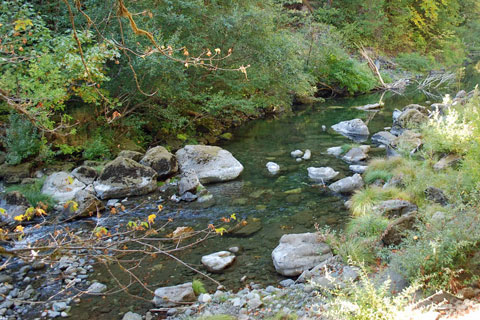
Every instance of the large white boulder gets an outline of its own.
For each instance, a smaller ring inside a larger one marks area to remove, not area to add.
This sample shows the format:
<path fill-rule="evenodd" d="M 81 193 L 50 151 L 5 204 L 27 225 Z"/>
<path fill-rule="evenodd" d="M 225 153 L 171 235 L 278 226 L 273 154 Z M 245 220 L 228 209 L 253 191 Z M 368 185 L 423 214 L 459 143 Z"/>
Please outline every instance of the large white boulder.
<path fill-rule="evenodd" d="M 332 126 L 332 129 L 341 134 L 353 140 L 358 141 L 364 141 L 368 138 L 369 134 L 368 128 L 364 122 L 360 119 L 355 119 L 347 121 L 343 121 L 339 123 Z"/>
<path fill-rule="evenodd" d="M 315 181 L 322 182 L 330 181 L 331 180 L 337 176 L 340 173 L 329 167 L 310 167 L 308 168 L 307 169 L 309 178 Z"/>
<path fill-rule="evenodd" d="M 190 170 L 194 170 L 196 173 L 201 183 L 207 183 L 227 181 L 235 179 L 240 175 L 244 168 L 242 164 L 228 151 L 216 146 L 194 145 L 188 145 L 176 152 L 176 156 L 181 171 Z"/>
<path fill-rule="evenodd" d="M 42 188 L 42 193 L 52 196 L 57 201 L 62 203 L 74 199 L 76 192 L 85 188 L 87 186 L 73 176 L 67 173 L 68 172 L 56 172 L 47 177 Z"/>
<path fill-rule="evenodd" d="M 282 236 L 277 247 L 272 251 L 272 258 L 274 266 L 277 272 L 285 276 L 298 276 L 304 271 L 312 268 L 324 261 L 333 256 L 330 247 L 325 243 L 321 241 L 318 234 L 312 233 L 304 233 L 302 234 L 288 234 Z"/>

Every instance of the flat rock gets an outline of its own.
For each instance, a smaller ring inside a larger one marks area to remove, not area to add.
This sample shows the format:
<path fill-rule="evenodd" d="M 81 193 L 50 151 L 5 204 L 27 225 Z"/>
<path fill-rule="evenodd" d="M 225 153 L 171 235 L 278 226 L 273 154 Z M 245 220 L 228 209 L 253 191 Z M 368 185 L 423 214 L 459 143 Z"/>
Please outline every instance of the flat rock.
<path fill-rule="evenodd" d="M 277 247 L 272 251 L 272 258 L 274 266 L 277 272 L 285 276 L 298 276 L 304 271 L 312 268 L 328 258 L 332 257 L 332 253 L 330 247 L 325 243 L 320 240 L 318 234 L 312 233 L 305 233 L 301 234 L 288 234 L 282 236 Z"/>
<path fill-rule="evenodd" d="M 206 267 L 208 271 L 213 272 L 220 272 L 228 267 L 233 263 L 235 259 L 235 255 L 228 251 L 222 251 L 214 253 L 201 257 L 201 263 Z"/>
<path fill-rule="evenodd" d="M 150 167 L 155 170 L 158 176 L 158 179 L 163 179 L 168 177 L 174 174 L 178 171 L 178 166 L 177 161 L 174 155 L 170 153 L 167 149 L 161 146 L 157 146 L 148 150 L 140 161 L 140 164 Z"/>
<path fill-rule="evenodd" d="M 329 186 L 329 189 L 337 193 L 342 193 L 346 194 L 351 193 L 356 190 L 361 188 L 365 185 L 364 184 L 362 177 L 358 174 L 339 180 Z"/>
<path fill-rule="evenodd" d="M 366 149 L 359 147 L 353 147 L 355 148 L 351 148 L 342 158 L 344 160 L 348 162 L 357 162 L 365 160 L 368 156 L 366 152 L 364 150 Z"/>
<path fill-rule="evenodd" d="M 180 168 L 181 172 L 191 169 L 195 171 L 201 183 L 209 183 L 227 181 L 236 179 L 242 172 L 244 168 L 240 162 L 228 151 L 216 146 L 192 145 L 188 145 L 177 151 L 176 155 Z"/>
<path fill-rule="evenodd" d="M 294 158 L 298 158 L 302 157 L 303 153 L 304 152 L 300 150 L 296 150 L 291 152 L 291 156 Z"/>
<path fill-rule="evenodd" d="M 174 286 L 164 287 L 159 288 L 155 290 L 155 295 L 153 301 L 156 307 L 171 307 L 179 305 L 184 305 L 185 302 L 194 302 L 197 300 L 191 282 L 183 284 Z"/>
<path fill-rule="evenodd" d="M 387 131 L 381 131 L 376 133 L 371 137 L 371 141 L 376 144 L 383 145 L 391 145 L 396 138 L 396 136 L 391 133 Z"/>
<path fill-rule="evenodd" d="M 382 202 L 374 208 L 388 217 L 398 217 L 418 210 L 418 207 L 414 204 L 410 203 L 409 201 L 403 200 L 387 200 Z"/>
<path fill-rule="evenodd" d="M 329 167 L 317 167 L 319 168 L 314 167 L 310 167 L 308 168 L 307 169 L 309 178 L 317 182 L 326 182 L 331 180 L 335 178 L 335 177 L 340 173 Z"/>
<path fill-rule="evenodd" d="M 131 159 L 121 157 L 117 157 L 116 159 L 110 162 L 105 166 L 97 180 L 94 183 L 94 189 L 96 193 L 101 199 L 120 198 L 147 194 L 154 191 L 157 187 L 157 175 L 156 171 L 149 167 L 142 165 Z"/>
<path fill-rule="evenodd" d="M 85 188 L 86 185 L 71 175 L 66 172 L 56 172 L 47 177 L 42 188 L 42 193 L 49 195 L 57 201 L 62 202 L 66 202 L 70 200 L 74 199 L 76 192 Z"/>
<path fill-rule="evenodd" d="M 95 283 L 91 284 L 87 290 L 87 293 L 94 294 L 99 294 L 107 290 L 107 286 L 106 285 L 99 282 L 93 282 Z"/>
<path fill-rule="evenodd" d="M 339 123 L 332 126 L 332 129 L 341 134 L 355 141 L 364 141 L 368 139 L 369 133 L 368 127 L 366 125 L 361 119 L 354 119 L 347 121 L 343 121 Z"/>

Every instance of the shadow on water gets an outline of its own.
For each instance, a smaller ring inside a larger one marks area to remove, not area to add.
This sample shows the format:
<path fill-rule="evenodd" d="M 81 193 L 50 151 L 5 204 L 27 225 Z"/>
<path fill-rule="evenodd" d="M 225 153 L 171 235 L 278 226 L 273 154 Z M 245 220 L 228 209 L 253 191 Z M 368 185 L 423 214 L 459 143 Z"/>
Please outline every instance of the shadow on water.
<path fill-rule="evenodd" d="M 206 241 L 192 249 L 178 254 L 181 259 L 201 269 L 199 258 L 203 255 L 237 246 L 243 247 L 234 265 L 221 274 L 210 275 L 229 289 L 237 290 L 246 284 L 239 279 L 246 276 L 248 282 L 276 285 L 282 278 L 275 272 L 271 259 L 271 253 L 284 233 L 315 232 L 315 224 L 341 229 L 350 218 L 344 206 L 345 199 L 314 186 L 307 176 L 307 167 L 329 166 L 340 172 L 340 177 L 349 176 L 348 164 L 326 153 L 327 148 L 344 144 L 351 141 L 329 129 L 332 124 L 359 117 L 367 121 L 371 135 L 391 125 L 393 110 L 412 103 L 424 103 L 426 98 L 419 92 L 411 92 L 401 96 L 389 92 L 383 98 L 386 107 L 375 113 L 357 110 L 353 107 L 378 102 L 381 97 L 380 93 L 351 98 L 330 100 L 325 103 L 307 106 L 299 106 L 295 112 L 275 119 L 266 119 L 253 121 L 234 131 L 232 140 L 220 145 L 230 151 L 245 167 L 243 174 L 236 181 L 206 186 L 216 200 L 216 205 L 207 209 L 199 209 L 187 204 L 166 203 L 160 219 L 174 218 L 176 226 L 188 225 L 201 230 L 211 223 L 218 223 L 219 219 L 235 213 L 239 219 L 255 218 L 262 227 L 259 231 L 243 238 L 237 238 L 226 235 Z M 112 296 L 83 298 L 82 303 L 71 310 L 72 317 L 76 319 L 119 319 L 126 311 L 147 310 L 153 306 L 151 302 L 134 299 L 126 294 L 120 293 Z M 137 274 L 152 290 L 161 286 L 183 283 L 200 277 L 185 267 L 162 257 L 145 259 Z M 133 216 L 146 216 L 157 211 L 155 200 L 150 200 L 135 212 L 118 216 L 120 220 L 128 221 Z M 290 156 L 290 152 L 297 149 L 312 151 L 312 159 L 298 163 Z M 93 276 L 111 287 L 117 285 L 101 265 Z M 273 177 L 266 171 L 265 163 L 272 160 L 280 165 L 281 172 Z M 139 286 L 131 286 L 129 292 L 149 300 L 153 297 Z M 112 266 L 119 279 L 127 281 L 128 276 Z M 203 279 L 209 289 L 214 289 L 214 285 Z M 321 126 L 327 126 L 327 130 L 323 131 Z"/>

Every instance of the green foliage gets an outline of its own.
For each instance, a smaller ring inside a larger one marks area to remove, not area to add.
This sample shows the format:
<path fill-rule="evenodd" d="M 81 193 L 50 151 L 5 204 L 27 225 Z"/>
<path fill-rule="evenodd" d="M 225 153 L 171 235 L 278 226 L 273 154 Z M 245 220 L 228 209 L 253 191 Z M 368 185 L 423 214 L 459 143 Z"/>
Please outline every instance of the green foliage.
<path fill-rule="evenodd" d="M 388 219 L 380 215 L 374 214 L 362 215 L 364 216 L 355 217 L 348 223 L 346 229 L 346 233 L 350 235 L 355 236 L 366 238 L 377 238 L 384 232 L 387 227 L 389 223 Z"/>
<path fill-rule="evenodd" d="M 41 138 L 36 128 L 28 121 L 17 114 L 12 114 L 9 118 L 9 126 L 6 131 L 5 142 L 7 153 L 6 159 L 8 163 L 13 165 L 18 164 L 23 160 L 38 154 L 41 148 L 42 142 Z"/>
<path fill-rule="evenodd" d="M 204 286 L 203 282 L 197 279 L 194 279 L 192 282 L 192 287 L 194 292 L 197 296 L 203 293 L 205 293 L 207 292 Z"/>
<path fill-rule="evenodd" d="M 404 309 L 409 303 L 413 303 L 414 293 L 416 286 L 411 286 L 395 297 L 390 292 L 390 281 L 387 281 L 380 285 L 370 278 L 366 268 L 363 264 L 358 264 L 360 271 L 360 280 L 357 282 L 350 282 L 342 289 L 331 290 L 330 294 L 329 307 L 326 313 L 327 319 L 336 319 L 369 320 L 373 319 L 382 320 L 391 320 L 398 319 Z"/>
<path fill-rule="evenodd" d="M 373 186 L 369 186 L 361 190 L 356 191 L 351 200 L 351 210 L 354 216 L 363 216 L 372 213 L 373 207 L 377 204 L 382 201 L 395 199 L 408 200 L 411 198 L 406 192 L 394 187 L 390 187 L 386 188 Z"/>
<path fill-rule="evenodd" d="M 105 142 L 103 137 L 100 135 L 96 135 L 92 140 L 88 141 L 88 143 L 84 146 L 83 157 L 88 160 L 105 160 L 110 158 L 111 156 L 110 150 L 108 146 Z"/>
<path fill-rule="evenodd" d="M 431 71 L 435 64 L 435 61 L 433 57 L 428 57 L 424 56 L 417 52 L 411 53 L 400 53 L 395 60 L 398 65 L 404 69 L 410 71 L 423 73 L 421 72 Z"/>
<path fill-rule="evenodd" d="M 367 184 L 370 184 L 378 180 L 383 180 L 381 181 L 387 182 L 392 178 L 393 174 L 390 172 L 383 170 L 367 170 L 369 171 L 365 172 L 364 179 Z"/>
<path fill-rule="evenodd" d="M 373 265 L 376 258 L 375 246 L 376 247 L 378 239 L 373 239 L 373 237 L 360 237 L 353 233 L 349 233 L 337 234 L 335 231 L 328 229 L 321 230 L 321 234 L 325 242 L 332 248 L 333 252 L 341 257 L 346 262 L 350 259 L 359 263 L 364 263 L 368 265 Z"/>
<path fill-rule="evenodd" d="M 52 197 L 41 192 L 45 179 L 37 179 L 34 183 L 30 184 L 23 184 L 13 185 L 6 188 L 6 192 L 17 191 L 24 195 L 27 199 L 32 207 L 37 207 L 40 202 L 48 206 L 49 209 L 53 208 L 56 202 Z"/>
<path fill-rule="evenodd" d="M 282 312 L 278 312 L 280 313 L 274 314 L 276 315 L 270 318 L 267 318 L 267 320 L 294 320 L 298 319 L 298 316 L 295 314 L 286 314 Z"/>

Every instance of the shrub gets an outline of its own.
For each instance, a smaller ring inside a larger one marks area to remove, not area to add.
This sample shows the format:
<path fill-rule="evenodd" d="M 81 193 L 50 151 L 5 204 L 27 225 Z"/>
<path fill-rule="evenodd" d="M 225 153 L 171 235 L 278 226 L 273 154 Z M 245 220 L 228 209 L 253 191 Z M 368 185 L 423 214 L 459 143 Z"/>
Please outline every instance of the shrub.
<path fill-rule="evenodd" d="M 102 160 L 109 159 L 111 156 L 110 150 L 106 143 L 105 143 L 103 138 L 99 135 L 97 135 L 97 136 L 88 142 L 84 149 L 83 153 L 83 157 L 88 160 Z"/>
<path fill-rule="evenodd" d="M 57 203 L 52 197 L 41 192 L 45 179 L 45 178 L 41 179 L 37 179 L 34 183 L 30 184 L 25 184 L 13 185 L 6 188 L 6 192 L 17 191 L 24 195 L 27 199 L 32 207 L 37 207 L 40 202 L 48 206 L 48 208 L 52 208 Z"/>
<path fill-rule="evenodd" d="M 348 235 L 361 237 L 364 238 L 377 238 L 384 232 L 387 227 L 389 223 L 388 218 L 375 214 L 367 215 L 356 217 L 349 221 L 345 231 Z"/>
<path fill-rule="evenodd" d="M 402 68 L 410 71 L 417 72 L 425 72 L 432 69 L 432 65 L 434 68 L 435 62 L 435 58 L 423 56 L 415 51 L 414 53 L 401 53 L 397 56 L 396 61 Z"/>
<path fill-rule="evenodd" d="M 364 174 L 364 179 L 367 184 L 371 184 L 377 180 L 382 180 L 387 183 L 392 177 L 394 175 L 390 172 L 383 170 L 369 170 Z"/>
<path fill-rule="evenodd" d="M 9 126 L 6 131 L 5 141 L 7 152 L 6 159 L 8 163 L 13 165 L 18 164 L 23 160 L 31 156 L 33 156 L 39 153 L 41 146 L 41 138 L 36 128 L 28 121 L 17 114 L 12 114 L 9 118 Z"/>

